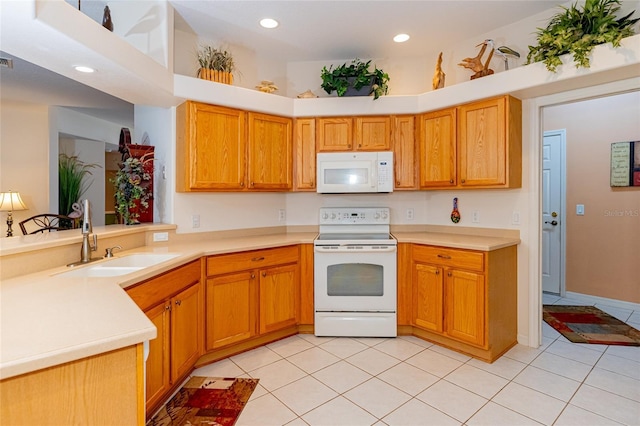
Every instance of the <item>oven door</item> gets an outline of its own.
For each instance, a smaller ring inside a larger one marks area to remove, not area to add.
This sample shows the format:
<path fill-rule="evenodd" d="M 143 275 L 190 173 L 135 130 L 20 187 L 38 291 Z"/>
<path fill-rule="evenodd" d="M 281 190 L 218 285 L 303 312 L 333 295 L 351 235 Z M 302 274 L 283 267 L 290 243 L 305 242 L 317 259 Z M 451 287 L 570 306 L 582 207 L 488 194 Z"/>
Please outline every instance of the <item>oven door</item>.
<path fill-rule="evenodd" d="M 359 245 L 341 244 L 339 245 L 316 245 L 314 260 L 314 280 L 315 312 L 396 312 L 397 291 L 396 280 L 397 245 Z"/>

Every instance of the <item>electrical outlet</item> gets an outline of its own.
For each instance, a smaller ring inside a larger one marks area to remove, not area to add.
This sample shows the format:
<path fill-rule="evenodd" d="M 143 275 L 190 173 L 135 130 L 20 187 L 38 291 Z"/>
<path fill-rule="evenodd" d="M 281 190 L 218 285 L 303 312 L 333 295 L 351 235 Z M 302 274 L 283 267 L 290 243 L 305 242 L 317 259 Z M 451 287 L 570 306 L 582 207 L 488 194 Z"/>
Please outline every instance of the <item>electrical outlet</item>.
<path fill-rule="evenodd" d="M 414 210 L 413 208 L 409 208 L 407 209 L 406 210 L 406 219 L 409 220 L 414 220 Z"/>
<path fill-rule="evenodd" d="M 520 212 L 518 211 L 513 211 L 512 214 L 512 224 L 517 225 L 521 224 L 520 223 Z"/>
<path fill-rule="evenodd" d="M 279 209 L 278 212 L 278 219 L 281 223 L 282 222 L 286 220 L 286 213 L 285 209 Z"/>
<path fill-rule="evenodd" d="M 200 226 L 200 215 L 194 214 L 196 215 L 192 215 L 192 228 L 199 228 Z"/>
<path fill-rule="evenodd" d="M 157 233 L 153 233 L 153 241 L 155 242 L 168 241 L 169 239 L 169 237 L 168 232 L 155 232 Z"/>
<path fill-rule="evenodd" d="M 472 222 L 475 223 L 480 223 L 480 214 L 478 210 L 474 210 L 472 213 Z"/>

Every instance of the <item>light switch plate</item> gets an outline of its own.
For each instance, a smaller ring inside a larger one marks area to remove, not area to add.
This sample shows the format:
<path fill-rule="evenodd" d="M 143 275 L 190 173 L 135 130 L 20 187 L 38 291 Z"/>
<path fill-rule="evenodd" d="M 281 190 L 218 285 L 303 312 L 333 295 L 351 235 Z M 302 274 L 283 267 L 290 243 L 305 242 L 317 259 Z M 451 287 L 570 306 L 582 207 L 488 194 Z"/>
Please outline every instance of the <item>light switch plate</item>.
<path fill-rule="evenodd" d="M 576 207 L 576 215 L 584 215 L 585 209 L 583 204 L 577 204 Z"/>

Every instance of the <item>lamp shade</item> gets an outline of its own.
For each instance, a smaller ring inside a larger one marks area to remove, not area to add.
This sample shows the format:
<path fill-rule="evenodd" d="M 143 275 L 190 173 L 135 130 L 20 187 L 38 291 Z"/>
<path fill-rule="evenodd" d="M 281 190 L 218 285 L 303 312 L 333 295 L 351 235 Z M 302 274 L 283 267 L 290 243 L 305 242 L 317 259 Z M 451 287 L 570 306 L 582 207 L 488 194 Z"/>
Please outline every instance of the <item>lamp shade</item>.
<path fill-rule="evenodd" d="M 19 193 L 10 191 L 0 193 L 0 211 L 9 211 L 9 212 L 22 210 L 26 210 L 27 207 L 21 198 Z"/>

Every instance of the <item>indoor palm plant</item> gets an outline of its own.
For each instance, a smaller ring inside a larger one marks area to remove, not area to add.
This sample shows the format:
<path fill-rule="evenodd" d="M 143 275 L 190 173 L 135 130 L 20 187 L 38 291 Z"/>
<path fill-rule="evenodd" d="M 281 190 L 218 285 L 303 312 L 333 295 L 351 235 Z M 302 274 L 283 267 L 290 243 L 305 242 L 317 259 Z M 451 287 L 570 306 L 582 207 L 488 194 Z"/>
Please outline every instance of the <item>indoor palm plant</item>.
<path fill-rule="evenodd" d="M 87 176 L 92 174 L 90 170 L 100 166 L 97 164 L 86 164 L 76 156 L 70 156 L 63 153 L 59 155 L 59 203 L 58 212 L 62 215 L 67 215 L 73 212 L 73 204 L 79 202 L 82 195 L 86 192 L 94 181 L 87 181 Z"/>
<path fill-rule="evenodd" d="M 152 177 L 145 165 L 149 162 L 153 161 L 153 158 L 140 158 L 128 157 L 122 164 L 115 177 L 112 181 L 115 186 L 115 209 L 122 219 L 124 224 L 130 225 L 139 223 L 141 209 L 145 209 L 149 207 L 149 202 L 153 194 L 149 191 L 149 187 Z"/>
<path fill-rule="evenodd" d="M 527 57 L 527 63 L 543 61 L 550 72 L 556 72 L 557 66 L 562 64 L 560 56 L 571 52 L 577 67 L 589 68 L 590 64 L 588 57 L 595 45 L 611 42 L 614 47 L 619 47 L 622 39 L 634 34 L 633 26 L 639 19 L 630 19 L 635 11 L 621 18 L 616 18 L 616 14 L 620 8 L 620 2 L 616 0 L 587 0 L 581 10 L 575 4 L 568 8 L 563 8 L 565 12 L 556 14 L 551 20 L 546 28 L 539 28 L 537 35 L 538 46 L 529 46 L 529 53 Z"/>
<path fill-rule="evenodd" d="M 235 64 L 232 55 L 228 51 L 221 49 L 223 48 L 218 49 L 211 46 L 203 46 L 197 53 L 198 62 L 200 66 L 197 76 L 200 78 L 227 84 L 233 84 L 233 73 L 235 70 Z"/>
<path fill-rule="evenodd" d="M 373 70 L 369 69 L 371 61 L 363 62 L 357 58 L 348 63 L 346 63 L 334 68 L 332 64 L 327 70 L 327 66 L 323 67 L 321 74 L 322 82 L 321 87 L 329 94 L 336 90 L 338 96 L 343 96 L 348 95 L 350 89 L 357 91 L 368 88 L 363 95 L 369 95 L 373 94 L 374 100 L 388 93 L 388 87 L 389 75 L 383 71 L 374 66 Z"/>

